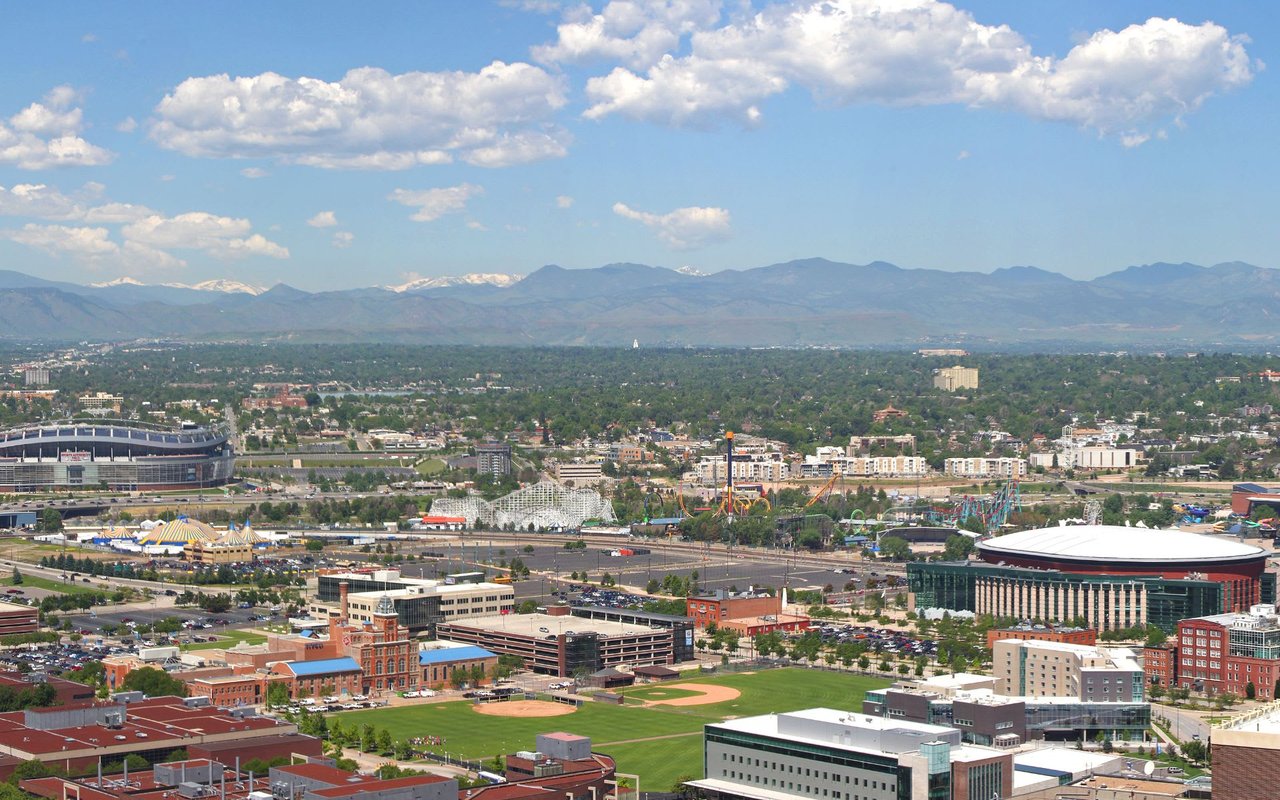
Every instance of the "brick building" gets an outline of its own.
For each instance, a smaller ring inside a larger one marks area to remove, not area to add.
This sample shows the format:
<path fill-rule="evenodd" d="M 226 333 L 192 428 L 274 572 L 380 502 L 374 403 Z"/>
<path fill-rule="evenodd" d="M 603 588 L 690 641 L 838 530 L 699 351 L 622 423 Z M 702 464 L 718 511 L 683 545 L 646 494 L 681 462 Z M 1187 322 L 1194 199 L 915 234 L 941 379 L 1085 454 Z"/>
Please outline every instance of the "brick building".
<path fill-rule="evenodd" d="M 1251 685 L 1257 700 L 1277 699 L 1275 690 L 1280 677 L 1280 621 L 1274 604 L 1260 604 L 1252 607 L 1248 613 L 1235 613 L 1188 619 L 1179 623 L 1177 633 L 1163 648 L 1147 648 L 1144 671 L 1148 683 L 1189 688 L 1211 694 L 1229 693 L 1242 697 L 1248 696 Z"/>
<path fill-rule="evenodd" d="M 782 602 L 780 597 L 762 594 L 733 594 L 720 589 L 712 594 L 687 597 L 686 602 L 686 615 L 694 620 L 697 627 L 704 628 L 711 623 L 719 624 L 726 620 L 738 618 L 751 618 L 782 614 Z"/>
<path fill-rule="evenodd" d="M 37 632 L 39 627 L 38 618 L 38 609 L 33 606 L 0 601 L 0 636 Z"/>
<path fill-rule="evenodd" d="M 1017 639 L 1029 641 L 1044 641 L 1091 646 L 1097 643 L 1097 629 L 1052 625 L 1033 625 L 1027 624 L 1003 629 L 992 629 L 987 632 L 987 649 L 993 648 L 996 641 L 1007 639 Z"/>

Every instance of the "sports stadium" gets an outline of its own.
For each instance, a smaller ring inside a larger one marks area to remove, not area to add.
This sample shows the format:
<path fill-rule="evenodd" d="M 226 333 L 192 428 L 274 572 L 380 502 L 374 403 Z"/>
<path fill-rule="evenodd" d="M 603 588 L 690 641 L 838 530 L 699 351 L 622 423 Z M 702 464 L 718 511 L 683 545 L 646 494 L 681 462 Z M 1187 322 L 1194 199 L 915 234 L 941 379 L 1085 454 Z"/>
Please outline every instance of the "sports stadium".
<path fill-rule="evenodd" d="M 1088 626 L 1108 631 L 1154 624 L 1172 634 L 1179 619 L 1248 609 L 1252 604 L 1276 602 L 1276 578 L 1265 571 L 1266 552 L 1257 547 L 1226 538 L 1183 531 L 1096 525 L 1080 525 L 1029 530 L 989 539 L 978 543 L 978 560 L 963 562 L 923 562 L 908 564 L 908 581 L 917 607 L 970 611 L 1020 619 L 1062 622 L 1081 620 Z"/>
<path fill-rule="evenodd" d="M 225 431 L 195 427 L 173 428 L 131 421 L 106 423 L 97 419 L 93 422 L 69 421 L 17 428 L 0 432 L 0 492 L 29 492 L 83 488 L 105 488 L 117 491 L 146 491 L 191 489 L 223 485 L 232 478 L 235 457 Z"/>

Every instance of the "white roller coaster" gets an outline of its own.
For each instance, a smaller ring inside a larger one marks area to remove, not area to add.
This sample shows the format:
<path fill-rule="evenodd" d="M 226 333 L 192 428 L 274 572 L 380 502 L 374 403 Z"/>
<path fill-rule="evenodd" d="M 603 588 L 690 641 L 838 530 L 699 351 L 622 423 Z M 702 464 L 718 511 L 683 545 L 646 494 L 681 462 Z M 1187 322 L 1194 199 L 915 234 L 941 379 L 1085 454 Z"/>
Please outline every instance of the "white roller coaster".
<path fill-rule="evenodd" d="M 503 528 L 509 525 L 525 529 L 532 523 L 536 529 L 575 528 L 590 520 L 613 524 L 617 521 L 611 503 L 596 491 L 588 489 L 570 489 L 550 481 L 544 481 L 516 491 L 490 502 L 474 496 L 463 498 L 441 498 L 433 502 L 430 512 L 435 515 L 465 517 L 468 527 L 479 525 Z"/>

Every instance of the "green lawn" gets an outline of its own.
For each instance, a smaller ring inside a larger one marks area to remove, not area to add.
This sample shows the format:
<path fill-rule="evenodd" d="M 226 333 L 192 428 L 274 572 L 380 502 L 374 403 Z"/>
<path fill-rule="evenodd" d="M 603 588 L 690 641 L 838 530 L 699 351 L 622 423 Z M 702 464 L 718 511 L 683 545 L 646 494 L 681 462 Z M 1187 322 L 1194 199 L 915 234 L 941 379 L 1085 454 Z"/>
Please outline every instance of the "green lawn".
<path fill-rule="evenodd" d="M 891 681 L 845 674 L 797 669 L 781 669 L 680 681 L 728 686 L 740 690 L 739 698 L 715 704 L 671 708 L 609 705 L 588 700 L 582 708 L 567 716 L 528 719 L 488 716 L 476 713 L 469 701 L 450 702 L 346 713 L 330 717 L 344 728 L 366 724 L 387 729 L 395 740 L 419 736 L 444 736 L 447 745 L 435 749 L 472 758 L 483 758 L 533 748 L 535 734 L 561 730 L 591 737 L 597 750 L 616 757 L 619 771 L 639 774 L 645 791 L 667 790 L 676 776 L 702 774 L 702 742 L 699 734 L 706 723 L 730 718 L 821 706 L 860 710 L 865 691 L 886 686 Z M 626 690 L 631 695 L 652 693 L 665 687 L 649 686 Z M 676 734 L 689 734 L 679 738 L 651 741 L 634 741 Z M 674 695 L 689 696 L 685 690 L 665 689 Z"/>
<path fill-rule="evenodd" d="M 186 644 L 182 645 L 182 650 L 189 651 L 232 647 L 242 641 L 252 645 L 265 643 L 266 637 L 262 635 L 239 630 L 229 630 L 217 634 L 218 638 L 214 641 Z"/>
<path fill-rule="evenodd" d="M 436 475 L 444 471 L 447 466 L 446 462 L 437 458 L 431 458 L 422 461 L 415 465 L 414 469 L 422 476 L 431 476 Z"/>
<path fill-rule="evenodd" d="M 37 588 L 64 594 L 79 594 L 104 591 L 98 586 L 91 586 L 86 584 L 66 582 L 26 574 L 22 573 L 23 581 L 16 587 L 22 589 L 29 588 Z M 14 585 L 11 573 L 0 579 L 0 585 L 8 587 Z M 21 567 L 18 572 L 22 572 Z"/>
<path fill-rule="evenodd" d="M 700 692 L 661 686 L 650 686 L 646 687 L 639 687 L 625 691 L 627 698 L 637 698 L 641 700 L 653 701 L 666 700 L 697 696 Z"/>

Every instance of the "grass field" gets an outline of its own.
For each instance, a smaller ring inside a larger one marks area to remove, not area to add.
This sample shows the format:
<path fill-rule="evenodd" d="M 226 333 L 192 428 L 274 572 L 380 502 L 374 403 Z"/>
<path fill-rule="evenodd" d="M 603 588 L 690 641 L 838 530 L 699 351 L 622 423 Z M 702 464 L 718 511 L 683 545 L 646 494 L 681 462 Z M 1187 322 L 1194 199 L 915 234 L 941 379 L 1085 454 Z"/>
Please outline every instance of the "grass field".
<path fill-rule="evenodd" d="M 64 594 L 79 594 L 104 591 L 99 587 L 87 585 L 77 584 L 35 576 L 23 574 L 23 581 L 16 588 L 37 588 Z M 14 586 L 11 573 L 0 580 L 0 586 Z"/>
<path fill-rule="evenodd" d="M 550 718 L 510 718 L 476 714 L 468 701 L 429 704 L 347 713 L 333 718 L 344 728 L 366 724 L 387 729 L 395 740 L 419 736 L 443 736 L 447 745 L 435 749 L 470 758 L 487 758 L 533 747 L 535 734 L 560 730 L 591 737 L 596 750 L 616 757 L 619 771 L 641 775 L 642 790 L 665 791 L 682 775 L 702 776 L 702 728 L 706 723 L 731 718 L 820 706 L 859 710 L 865 691 L 889 685 L 889 681 L 861 676 L 796 669 L 781 669 L 694 679 L 684 682 L 713 684 L 739 689 L 740 697 L 728 701 L 700 706 L 666 707 L 615 706 L 588 701 L 572 715 Z M 669 698 L 691 696 L 691 692 L 647 685 L 623 692 L 656 700 L 655 691 L 670 692 Z"/>
<path fill-rule="evenodd" d="M 701 693 L 690 690 L 660 686 L 648 686 L 626 690 L 627 699 L 634 698 L 649 701 L 669 700 L 673 699 L 696 696 Z"/>
<path fill-rule="evenodd" d="M 182 650 L 191 651 L 232 647 L 242 641 L 252 645 L 265 643 L 266 637 L 259 634 L 233 629 L 217 634 L 218 639 L 211 642 L 201 642 L 182 645 Z"/>
<path fill-rule="evenodd" d="M 415 465 L 415 469 L 421 476 L 431 476 L 436 475 L 444 471 L 447 467 L 446 462 L 441 459 L 435 458 L 430 458 L 422 461 Z"/>

